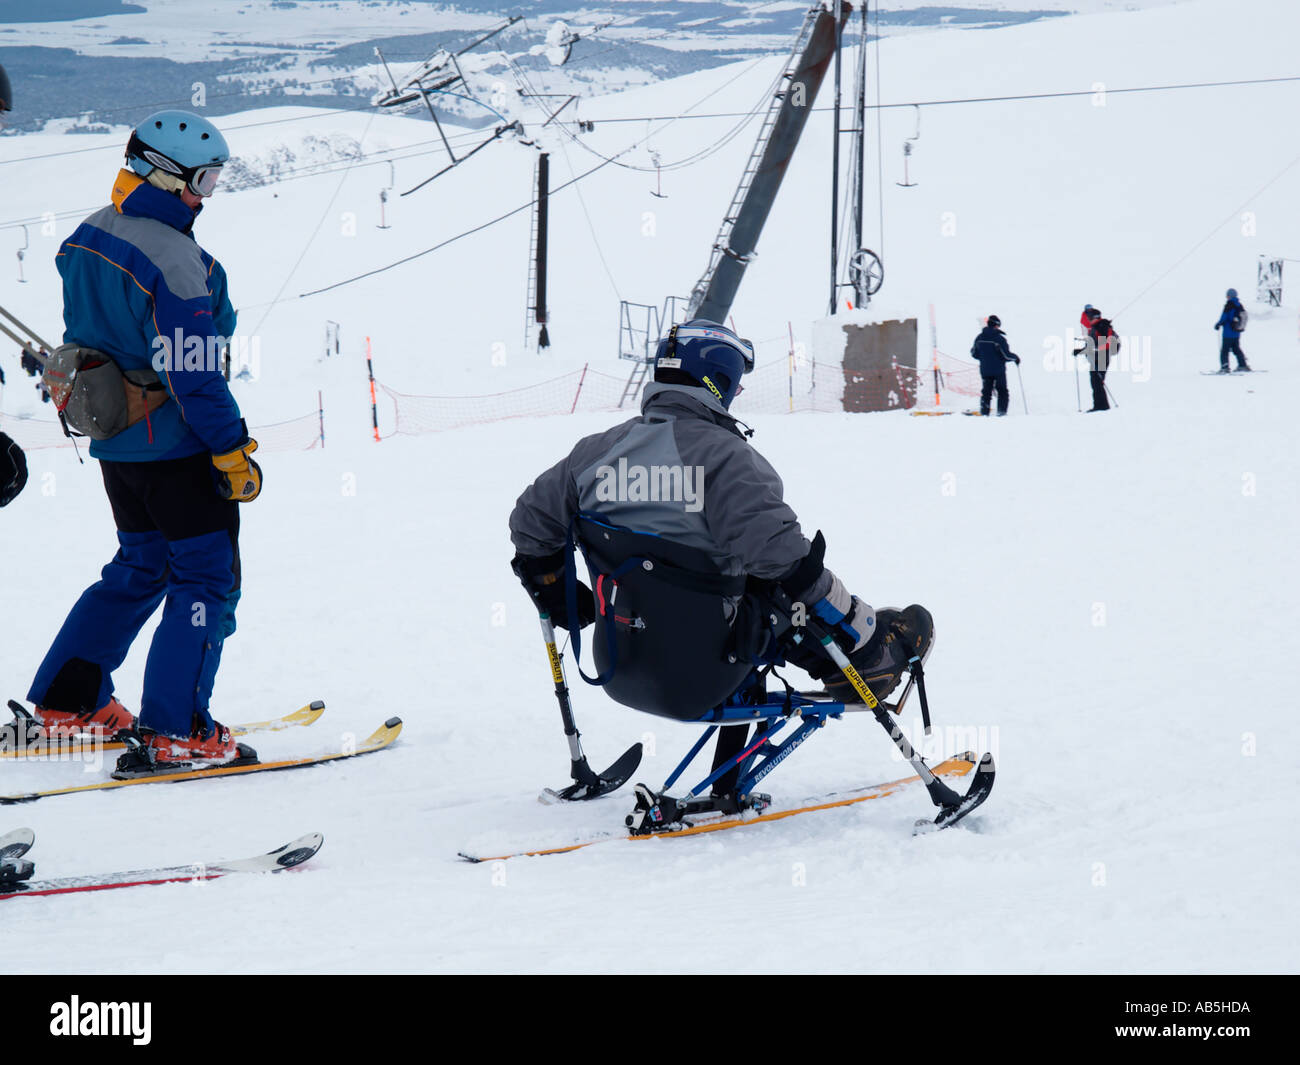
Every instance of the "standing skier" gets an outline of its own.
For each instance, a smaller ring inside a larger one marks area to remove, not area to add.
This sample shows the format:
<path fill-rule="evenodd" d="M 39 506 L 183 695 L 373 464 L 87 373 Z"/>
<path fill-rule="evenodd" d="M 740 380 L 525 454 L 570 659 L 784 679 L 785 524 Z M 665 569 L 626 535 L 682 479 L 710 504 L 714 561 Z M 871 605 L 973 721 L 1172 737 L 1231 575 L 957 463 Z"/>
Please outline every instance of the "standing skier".
<path fill-rule="evenodd" d="M 1105 380 L 1111 357 L 1117 355 L 1120 349 L 1120 339 L 1114 332 L 1112 323 L 1094 308 L 1089 312 L 1090 322 L 1086 351 L 1090 368 L 1089 377 L 1093 400 L 1089 413 L 1110 410 L 1110 405 Z"/>
<path fill-rule="evenodd" d="M 825 541 L 820 532 L 810 545 L 784 498 L 781 478 L 747 440 L 728 409 L 753 361 L 753 347 L 720 324 L 699 318 L 673 327 L 657 348 L 653 383 L 645 389 L 640 416 L 578 442 L 569 455 L 539 476 L 520 496 L 508 523 L 516 554 L 511 566 L 538 607 L 561 627 L 575 631 L 602 615 L 602 624 L 635 625 L 613 606 L 624 583 L 658 579 L 634 574 L 598 580 L 599 608 L 591 590 L 578 582 L 572 616 L 566 588 L 577 576 L 567 572 L 566 541 L 578 523 L 595 520 L 605 548 L 627 534 L 650 535 L 672 563 L 681 580 L 652 590 L 673 600 L 676 591 L 700 591 L 697 607 L 651 622 L 625 654 L 620 653 L 606 691 L 622 703 L 669 716 L 689 717 L 687 708 L 718 705 L 740 687 L 750 662 L 741 592 L 776 584 L 828 626 L 876 697 L 883 700 L 897 685 L 911 656 L 926 658 L 933 638 L 933 619 L 922 606 L 877 611 L 853 595 L 823 563 Z M 838 701 L 860 702 L 850 683 L 822 652 L 787 641 L 777 651 L 824 683 Z M 746 728 L 720 729 L 715 767 L 741 749 Z M 728 665 L 718 647 L 731 639 L 740 649 Z M 714 795 L 723 795 L 734 780 L 734 772 L 714 784 Z M 646 492 L 646 476 L 660 487 Z"/>
<path fill-rule="evenodd" d="M 980 405 L 981 416 L 989 416 L 993 392 L 996 388 L 998 400 L 997 416 L 1001 417 L 1007 414 L 1009 403 L 1009 394 L 1006 377 L 1006 362 L 1013 362 L 1018 365 L 1021 361 L 1019 356 L 1011 352 L 1004 333 L 1000 328 L 1002 320 L 996 315 L 990 315 L 986 320 L 986 325 L 973 343 L 971 354 L 979 363 L 982 382 Z"/>
<path fill-rule="evenodd" d="M 1249 372 L 1250 368 L 1240 346 L 1240 338 L 1245 326 L 1246 313 L 1243 304 L 1239 301 L 1237 290 L 1229 288 L 1226 293 L 1226 301 L 1222 312 L 1214 328 L 1222 331 L 1222 339 L 1220 355 L 1220 373 L 1229 373 L 1229 353 L 1236 354 L 1237 372 Z"/>
<path fill-rule="evenodd" d="M 151 115 L 133 131 L 108 205 L 93 214 L 62 244 L 56 262 L 63 281 L 65 342 L 107 357 L 130 380 L 135 421 L 115 435 L 92 441 L 117 528 L 118 552 L 72 609 L 37 672 L 28 694 L 45 729 L 108 735 L 137 723 L 114 696 L 113 672 L 158 604 L 166 602 L 146 663 L 138 726 L 144 746 L 127 756 L 139 772 L 197 760 L 220 762 L 237 757 L 231 731 L 213 720 L 207 709 L 225 638 L 235 631 L 234 610 L 240 594 L 239 503 L 254 500 L 261 490 L 261 471 L 249 456 L 256 448 L 216 362 L 220 338 L 230 336 L 236 323 L 222 267 L 194 241 L 191 229 L 230 154 L 222 134 L 206 119 L 178 110 Z"/>

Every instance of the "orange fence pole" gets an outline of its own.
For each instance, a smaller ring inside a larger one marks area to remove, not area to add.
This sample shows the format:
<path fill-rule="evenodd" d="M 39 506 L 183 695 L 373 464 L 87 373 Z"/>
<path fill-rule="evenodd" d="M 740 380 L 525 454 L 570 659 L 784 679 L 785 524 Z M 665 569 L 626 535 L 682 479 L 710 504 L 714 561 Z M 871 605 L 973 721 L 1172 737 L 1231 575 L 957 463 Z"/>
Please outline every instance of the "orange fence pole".
<path fill-rule="evenodd" d="M 377 443 L 381 439 L 378 426 L 376 393 L 371 350 L 371 338 L 367 335 L 366 342 L 366 353 L 370 392 L 372 407 L 372 418 L 374 438 Z"/>

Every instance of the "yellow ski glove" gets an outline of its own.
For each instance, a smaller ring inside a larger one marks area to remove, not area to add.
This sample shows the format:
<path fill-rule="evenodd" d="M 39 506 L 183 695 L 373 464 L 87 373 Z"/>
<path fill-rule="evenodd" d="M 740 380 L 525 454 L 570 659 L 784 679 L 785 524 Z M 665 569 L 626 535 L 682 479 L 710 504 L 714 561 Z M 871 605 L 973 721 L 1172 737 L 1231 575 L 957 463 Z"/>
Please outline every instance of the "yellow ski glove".
<path fill-rule="evenodd" d="M 229 452 L 212 455 L 212 462 L 218 473 L 218 490 L 224 498 L 240 502 L 250 502 L 258 497 L 262 484 L 262 474 L 259 466 L 248 456 L 258 448 L 256 441 L 250 437 L 243 445 Z"/>

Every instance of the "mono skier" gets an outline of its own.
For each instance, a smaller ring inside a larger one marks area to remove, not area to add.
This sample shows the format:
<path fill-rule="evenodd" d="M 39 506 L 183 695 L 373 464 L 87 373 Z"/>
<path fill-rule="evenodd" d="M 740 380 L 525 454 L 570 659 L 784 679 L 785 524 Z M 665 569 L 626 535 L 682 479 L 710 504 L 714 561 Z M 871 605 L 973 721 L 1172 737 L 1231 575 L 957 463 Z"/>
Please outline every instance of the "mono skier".
<path fill-rule="evenodd" d="M 1214 327 L 1222 332 L 1219 373 L 1230 373 L 1230 354 L 1236 354 L 1237 372 L 1247 372 L 1251 369 L 1240 346 L 1240 338 L 1245 328 L 1247 315 L 1244 306 L 1238 298 L 1238 294 L 1236 288 L 1229 288 L 1226 293 L 1226 301 L 1220 316 Z"/>
<path fill-rule="evenodd" d="M 222 266 L 196 243 L 191 231 L 229 156 L 226 140 L 207 119 L 182 111 L 162 111 L 141 122 L 132 133 L 108 205 L 88 217 L 61 246 L 56 263 L 63 281 L 65 341 L 50 360 L 74 359 L 74 384 L 57 404 L 65 416 L 81 406 L 117 403 L 123 425 L 111 432 L 90 422 L 90 455 L 98 460 L 116 528 L 117 552 L 71 610 L 35 675 L 27 696 L 46 731 L 110 735 L 137 726 L 142 743 L 126 755 L 135 773 L 196 761 L 223 762 L 238 756 L 231 730 L 211 719 L 209 702 L 225 639 L 233 633 L 240 583 L 238 504 L 258 498 L 262 473 L 250 456 L 257 448 L 221 373 L 199 360 L 156 361 L 159 350 L 176 341 L 206 349 L 213 337 L 233 334 L 235 319 Z M 145 622 L 164 604 L 146 663 L 138 723 L 115 697 L 113 676 Z M 90 389 L 94 380 L 99 394 L 77 396 L 76 387 Z"/>
<path fill-rule="evenodd" d="M 794 640 L 795 628 L 768 643 L 766 595 L 778 589 L 826 627 L 880 701 L 895 689 L 910 660 L 924 661 L 933 641 L 933 619 L 922 606 L 877 610 L 854 595 L 824 563 L 825 537 L 806 539 L 773 468 L 752 446 L 729 409 L 753 363 L 753 346 L 716 322 L 696 319 L 672 327 L 655 352 L 654 382 L 645 388 L 640 416 L 579 441 L 567 456 L 541 474 L 519 497 L 509 520 L 514 570 L 541 613 L 574 634 L 597 619 L 597 662 L 607 659 L 599 681 L 614 700 L 648 712 L 690 721 L 734 695 L 752 672 L 755 655 L 793 662 L 824 684 L 826 692 L 843 703 L 862 701 L 846 676 L 810 641 Z M 747 727 L 719 729 L 715 770 L 742 749 Z M 581 544 L 595 577 L 595 593 L 572 571 L 575 556 L 567 546 Z M 697 470 L 703 505 L 673 488 Z M 737 777 L 733 770 L 712 784 L 714 796 L 725 796 Z M 608 492 L 611 469 L 637 473 L 619 478 L 626 491 Z M 629 563 L 649 543 L 656 559 Z"/>
<path fill-rule="evenodd" d="M 1021 360 L 1019 356 L 1011 352 L 1005 334 L 1001 329 L 1001 321 L 998 315 L 989 315 L 986 324 L 972 345 L 971 354 L 979 363 L 982 382 L 980 404 L 980 415 L 989 417 L 993 392 L 997 392 L 997 415 L 1001 417 L 1007 414 L 1009 403 L 1009 393 L 1006 376 L 1006 363 L 1013 362 L 1019 366 Z"/>

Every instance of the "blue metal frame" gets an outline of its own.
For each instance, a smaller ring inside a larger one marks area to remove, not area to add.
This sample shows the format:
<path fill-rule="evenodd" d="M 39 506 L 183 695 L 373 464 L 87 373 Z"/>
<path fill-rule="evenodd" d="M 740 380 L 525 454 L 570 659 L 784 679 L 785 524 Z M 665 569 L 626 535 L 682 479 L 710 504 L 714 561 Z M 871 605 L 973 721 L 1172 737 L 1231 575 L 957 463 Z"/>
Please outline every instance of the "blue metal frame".
<path fill-rule="evenodd" d="M 667 778 L 661 790 L 665 792 L 676 782 L 721 725 L 769 722 L 740 752 L 715 769 L 687 793 L 687 798 L 696 798 L 722 776 L 739 766 L 735 793 L 740 796 L 749 795 L 754 787 L 831 718 L 839 719 L 847 708 L 843 702 L 814 699 L 795 692 L 769 693 L 764 690 L 764 702 L 746 701 L 743 695 L 735 695 L 699 720 L 708 725 L 701 737 Z M 780 743 L 773 743 L 773 737 L 796 717 L 801 719 L 795 730 Z M 746 692 L 749 685 L 742 685 L 741 691 Z"/>

